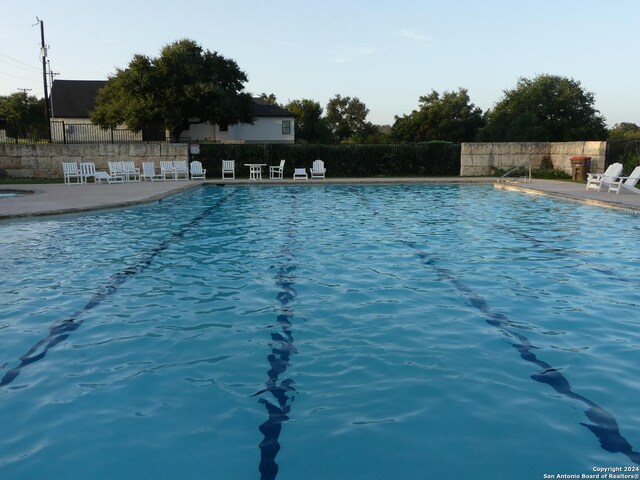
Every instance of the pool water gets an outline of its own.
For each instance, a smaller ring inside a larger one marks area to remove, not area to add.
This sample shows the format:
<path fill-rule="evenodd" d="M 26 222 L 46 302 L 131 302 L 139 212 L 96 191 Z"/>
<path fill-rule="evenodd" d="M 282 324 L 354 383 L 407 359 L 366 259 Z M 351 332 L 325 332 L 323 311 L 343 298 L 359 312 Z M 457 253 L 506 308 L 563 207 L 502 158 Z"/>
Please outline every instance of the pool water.
<path fill-rule="evenodd" d="M 594 467 L 640 467 L 640 410 L 638 406 L 640 350 L 640 266 L 636 246 L 640 231 L 640 217 L 538 196 L 494 190 L 489 186 L 321 186 L 204 187 L 144 207 L 0 224 L 0 419 L 0 479 L 51 479 L 387 479 L 392 478 L 539 479 L 546 475 L 594 473 Z"/>

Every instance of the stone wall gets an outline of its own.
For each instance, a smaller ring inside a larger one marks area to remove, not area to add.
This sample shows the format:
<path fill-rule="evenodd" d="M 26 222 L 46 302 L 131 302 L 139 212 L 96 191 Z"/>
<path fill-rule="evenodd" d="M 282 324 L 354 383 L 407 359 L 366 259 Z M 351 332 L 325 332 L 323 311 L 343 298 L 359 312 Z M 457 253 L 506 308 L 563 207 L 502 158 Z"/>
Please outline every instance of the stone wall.
<path fill-rule="evenodd" d="M 62 178 L 63 174 L 62 167 L 62 162 L 95 162 L 97 170 L 108 171 L 108 161 L 133 161 L 139 169 L 144 161 L 155 161 L 156 165 L 162 160 L 188 160 L 188 144 L 152 143 L 133 143 L 111 144 L 103 144 L 30 144 L 26 145 L 6 144 L 0 144 L 0 174 L 5 173 L 8 177 L 23 178 Z"/>
<path fill-rule="evenodd" d="M 606 141 L 582 141 L 580 142 L 529 142 L 481 143 L 463 143 L 461 147 L 461 176 L 479 176 L 494 175 L 496 169 L 506 171 L 524 162 L 531 161 L 534 167 L 540 166 L 541 161 L 546 157 L 550 159 L 554 167 L 571 175 L 571 167 L 570 158 L 574 156 L 591 156 L 591 172 L 599 173 L 604 172 L 606 148 Z"/>

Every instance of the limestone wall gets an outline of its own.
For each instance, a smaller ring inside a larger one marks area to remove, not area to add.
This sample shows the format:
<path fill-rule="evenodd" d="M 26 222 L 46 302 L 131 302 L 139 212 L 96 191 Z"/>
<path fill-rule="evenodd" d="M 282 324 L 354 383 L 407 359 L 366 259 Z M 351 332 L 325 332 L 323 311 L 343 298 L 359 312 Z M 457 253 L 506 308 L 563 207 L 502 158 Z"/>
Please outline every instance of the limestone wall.
<path fill-rule="evenodd" d="M 188 160 L 188 144 L 152 143 L 133 143 L 111 144 L 30 144 L 26 145 L 6 144 L 0 144 L 0 174 L 5 173 L 8 177 L 25 178 L 63 178 L 62 162 L 95 162 L 97 170 L 108 171 L 108 161 L 134 161 L 137 167 L 141 167 L 142 162 L 154 160 L 157 166 L 160 160 Z"/>
<path fill-rule="evenodd" d="M 461 147 L 461 176 L 479 176 L 494 175 L 495 169 L 508 170 L 526 161 L 531 161 L 534 167 L 539 166 L 543 158 L 548 157 L 555 168 L 560 169 L 571 175 L 570 158 L 574 156 L 591 156 L 591 172 L 599 173 L 604 172 L 606 148 L 606 141 L 582 141 L 580 142 L 515 142 L 493 143 L 463 143 Z"/>

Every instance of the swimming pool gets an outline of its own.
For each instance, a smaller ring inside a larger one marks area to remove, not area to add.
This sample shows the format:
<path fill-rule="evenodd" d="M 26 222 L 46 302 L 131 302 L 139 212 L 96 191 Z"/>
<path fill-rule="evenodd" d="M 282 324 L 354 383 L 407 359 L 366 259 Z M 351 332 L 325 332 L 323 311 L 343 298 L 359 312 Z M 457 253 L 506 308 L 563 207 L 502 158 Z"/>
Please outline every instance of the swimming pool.
<path fill-rule="evenodd" d="M 594 473 L 593 468 L 639 466 L 640 434 L 637 366 L 640 361 L 638 257 L 635 247 L 640 229 L 638 216 L 479 186 L 328 186 L 210 187 L 184 193 L 152 205 L 107 212 L 0 224 L 0 291 L 0 418 L 4 419 L 0 448 L 0 478 L 83 478 L 360 479 L 413 478 L 538 479 L 545 475 Z"/>

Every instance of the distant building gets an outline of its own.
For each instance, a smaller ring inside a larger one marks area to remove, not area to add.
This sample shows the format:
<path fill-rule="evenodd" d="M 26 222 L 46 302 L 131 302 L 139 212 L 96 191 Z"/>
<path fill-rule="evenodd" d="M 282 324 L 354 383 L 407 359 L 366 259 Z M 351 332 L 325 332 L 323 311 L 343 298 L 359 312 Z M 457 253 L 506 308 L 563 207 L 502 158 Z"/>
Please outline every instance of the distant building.
<path fill-rule="evenodd" d="M 142 132 L 127 131 L 124 126 L 113 131 L 99 128 L 90 122 L 89 115 L 94 107 L 98 90 L 107 83 L 103 80 L 54 80 L 51 91 L 52 142 L 85 142 L 89 131 L 101 141 L 111 141 L 111 136 L 116 135 L 116 141 L 158 141 L 165 140 L 167 136 L 161 127 L 151 128 Z M 295 143 L 294 127 L 295 117 L 293 113 L 283 108 L 268 103 L 260 98 L 254 98 L 255 110 L 255 119 L 253 124 L 213 125 L 209 123 L 193 124 L 189 130 L 182 132 L 181 137 L 190 142 L 199 141 L 238 143 Z"/>

